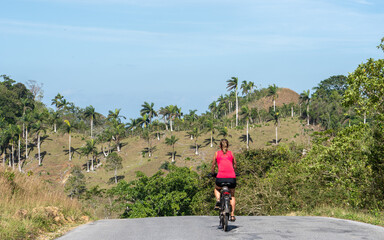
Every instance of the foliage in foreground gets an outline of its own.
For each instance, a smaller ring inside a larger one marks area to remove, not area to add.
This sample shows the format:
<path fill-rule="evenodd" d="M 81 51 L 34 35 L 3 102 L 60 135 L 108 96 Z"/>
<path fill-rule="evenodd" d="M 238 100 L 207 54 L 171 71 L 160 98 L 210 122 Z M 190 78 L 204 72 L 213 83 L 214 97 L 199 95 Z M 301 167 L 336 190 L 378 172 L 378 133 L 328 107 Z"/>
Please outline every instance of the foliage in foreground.
<path fill-rule="evenodd" d="M 81 215 L 86 215 L 77 200 L 70 200 L 60 189 L 56 189 L 48 183 L 42 181 L 36 177 L 29 174 L 20 174 L 0 168 L 0 239 L 36 239 L 39 235 L 51 232 L 55 232 L 59 228 L 67 226 L 73 226 L 88 220 L 88 217 Z"/>
<path fill-rule="evenodd" d="M 198 191 L 198 174 L 186 167 L 181 168 L 171 165 L 169 168 L 169 173 L 165 176 L 163 176 L 163 172 L 159 171 L 154 175 L 150 177 L 145 176 L 143 173 L 139 172 L 137 174 L 138 179 L 128 183 L 124 181 L 119 182 L 117 186 L 111 189 L 110 193 L 118 197 L 117 198 L 116 202 L 119 203 L 120 209 L 126 209 L 122 215 L 122 217 L 138 218 L 143 217 L 168 216 L 176 216 L 191 215 L 192 211 L 191 204 L 193 197 Z"/>

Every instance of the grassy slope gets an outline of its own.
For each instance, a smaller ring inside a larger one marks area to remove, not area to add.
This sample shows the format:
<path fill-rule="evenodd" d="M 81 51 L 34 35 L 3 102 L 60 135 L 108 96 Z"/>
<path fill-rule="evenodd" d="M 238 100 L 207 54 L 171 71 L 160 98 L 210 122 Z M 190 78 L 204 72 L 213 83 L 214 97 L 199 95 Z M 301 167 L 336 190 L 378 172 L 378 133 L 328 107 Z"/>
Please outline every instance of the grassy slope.
<path fill-rule="evenodd" d="M 180 156 L 176 158 L 176 165 L 181 166 L 196 167 L 204 163 L 210 162 L 217 147 L 204 146 L 204 140 L 211 137 L 208 133 L 202 135 L 198 140 L 198 144 L 203 145 L 199 152 L 199 155 L 195 155 L 194 144 L 194 140 L 190 140 L 185 132 L 171 132 L 169 131 L 164 133 L 160 140 L 152 139 L 152 145 L 156 146 L 156 150 L 151 158 L 147 156 L 143 157 L 141 152 L 148 145 L 145 141 L 139 137 L 131 137 L 123 140 L 124 145 L 120 154 L 123 158 L 123 169 L 118 171 L 118 175 L 123 175 L 127 181 L 135 178 L 135 171 L 141 171 L 148 175 L 154 174 L 165 161 L 170 161 L 169 156 L 166 154 L 171 151 L 171 147 L 165 144 L 165 138 L 173 134 L 179 139 L 176 145 L 175 149 Z M 64 183 L 69 175 L 71 168 L 75 165 L 83 165 L 86 161 L 86 157 L 80 158 L 79 154 L 74 154 L 73 160 L 69 162 L 66 152 L 68 148 L 68 134 L 49 133 L 49 137 L 42 142 L 41 151 L 47 153 L 44 157 L 43 166 L 39 166 L 35 156 L 37 152 L 36 147 L 30 154 L 31 158 L 26 163 L 24 170 L 30 171 L 52 181 Z M 296 118 L 287 118 L 282 120 L 278 130 L 278 137 L 282 138 L 281 143 L 288 143 L 294 141 L 303 144 L 308 144 L 308 134 L 305 133 L 304 128 L 313 129 L 304 125 L 305 121 L 301 121 Z M 250 148 L 258 148 L 267 147 L 267 143 L 275 138 L 275 127 L 272 122 L 264 124 L 260 127 L 251 127 L 250 131 L 250 135 L 253 140 L 250 144 Z M 104 168 L 100 167 L 94 172 L 86 173 L 87 182 L 89 186 L 99 185 L 102 187 L 108 187 L 107 181 L 113 176 L 113 172 L 106 172 Z M 232 137 L 228 138 L 233 152 L 239 152 L 246 148 L 245 143 L 239 141 L 239 137 L 247 132 L 245 128 L 242 130 L 229 129 L 229 133 Z M 275 104 L 280 107 L 283 103 L 298 102 L 299 95 L 290 89 L 282 88 L 278 90 L 278 97 Z M 77 134 L 72 134 L 72 145 L 75 149 L 81 147 L 89 137 Z M 258 101 L 249 104 L 250 107 L 260 106 L 266 109 L 272 105 L 272 101 L 269 96 Z M 102 153 L 99 157 L 102 163 L 106 163 Z M 216 140 L 221 138 L 215 135 Z"/>
<path fill-rule="evenodd" d="M 176 164 L 179 166 L 186 166 L 195 168 L 203 163 L 209 163 L 212 159 L 214 152 L 219 148 L 215 144 L 213 148 L 203 145 L 205 139 L 209 139 L 210 135 L 207 133 L 202 135 L 197 142 L 202 145 L 199 151 L 199 155 L 195 155 L 194 142 L 186 134 L 186 132 L 173 132 L 167 131 L 161 138 L 159 142 L 157 139 L 152 139 L 152 144 L 156 146 L 156 150 L 151 158 L 146 155 L 144 158 L 141 152 L 148 145 L 145 141 L 139 137 L 131 137 L 123 140 L 123 146 L 120 154 L 123 158 L 123 169 L 118 171 L 118 175 L 124 175 L 126 180 L 132 180 L 135 176 L 135 171 L 141 171 L 149 175 L 155 173 L 164 161 L 170 161 L 168 154 L 172 149 L 164 143 L 166 138 L 173 134 L 179 139 L 175 147 L 177 153 Z M 36 155 L 36 148 L 31 153 L 30 160 L 25 164 L 24 171 L 31 171 L 36 175 L 41 175 L 44 179 L 48 179 L 57 182 L 64 183 L 68 176 L 71 168 L 75 165 L 83 165 L 86 161 L 86 157 L 81 157 L 76 152 L 71 162 L 69 162 L 66 152 L 68 147 L 68 135 L 50 133 L 50 136 L 42 143 L 41 150 L 48 152 L 44 157 L 43 166 L 38 167 L 38 161 L 31 156 Z M 308 134 L 304 134 L 304 129 L 308 128 L 296 118 L 288 118 L 282 120 L 278 128 L 279 138 L 282 138 L 281 144 L 288 143 L 292 141 L 302 144 L 308 144 Z M 250 148 L 258 148 L 267 147 L 269 141 L 273 140 L 275 136 L 275 127 L 271 122 L 258 127 L 252 127 L 250 130 L 250 135 L 253 140 L 250 144 Z M 85 173 L 89 185 L 99 185 L 102 187 L 107 187 L 107 181 L 113 176 L 113 172 L 107 172 L 103 167 L 99 167 L 95 172 Z M 247 129 L 239 130 L 229 129 L 229 132 L 232 137 L 228 138 L 233 152 L 239 152 L 246 148 L 246 143 L 240 142 L 239 137 L 245 133 Z M 77 149 L 84 144 L 86 139 L 81 135 L 72 135 L 72 146 Z M 102 154 L 98 156 L 102 163 L 106 163 Z M 218 139 L 217 135 L 213 136 Z"/>

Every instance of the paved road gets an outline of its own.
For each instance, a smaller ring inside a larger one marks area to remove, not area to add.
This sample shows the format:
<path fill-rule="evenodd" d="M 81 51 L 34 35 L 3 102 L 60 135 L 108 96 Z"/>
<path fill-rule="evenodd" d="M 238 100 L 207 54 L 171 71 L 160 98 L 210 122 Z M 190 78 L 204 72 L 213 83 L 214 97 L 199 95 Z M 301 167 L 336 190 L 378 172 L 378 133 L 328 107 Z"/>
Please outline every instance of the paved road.
<path fill-rule="evenodd" d="M 280 240 L 284 239 L 299 240 L 384 240 L 384 228 L 367 224 L 356 222 L 331 218 L 313 217 L 241 217 L 240 215 L 234 223 L 230 222 L 229 232 L 224 232 L 218 228 L 218 217 L 204 216 L 189 216 L 185 217 L 165 217 L 155 218 L 133 219 L 101 220 L 81 226 L 61 237 L 57 240 L 117 240 L 136 239 L 140 240 L 165 239 L 185 239 L 189 240 L 220 239 L 226 240 L 233 239 L 249 239 Z"/>

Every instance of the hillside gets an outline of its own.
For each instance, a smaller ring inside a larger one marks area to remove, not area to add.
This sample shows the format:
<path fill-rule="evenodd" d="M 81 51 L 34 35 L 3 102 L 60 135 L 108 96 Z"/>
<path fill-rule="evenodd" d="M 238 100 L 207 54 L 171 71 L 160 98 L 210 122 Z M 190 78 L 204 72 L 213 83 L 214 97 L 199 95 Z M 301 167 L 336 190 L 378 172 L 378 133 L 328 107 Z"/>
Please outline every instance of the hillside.
<path fill-rule="evenodd" d="M 131 180 L 135 178 L 135 171 L 141 171 L 150 176 L 157 171 L 164 162 L 170 161 L 170 157 L 166 154 L 171 151 L 171 147 L 165 144 L 165 138 L 174 135 L 179 139 L 175 146 L 175 151 L 177 152 L 176 165 L 181 166 L 186 166 L 196 168 L 203 164 L 209 164 L 215 151 L 218 149 L 217 144 L 210 148 L 210 134 L 206 133 L 199 137 L 197 142 L 200 146 L 198 155 L 195 155 L 194 142 L 185 131 L 164 131 L 164 133 L 159 141 L 154 138 L 151 140 L 156 149 L 151 158 L 147 155 L 143 156 L 142 151 L 147 147 L 147 143 L 140 137 L 128 137 L 121 142 L 123 146 L 120 154 L 123 159 L 123 169 L 118 171 L 118 175 L 127 180 Z M 25 172 L 31 171 L 47 180 L 58 182 L 64 184 L 70 173 L 73 166 L 82 164 L 85 169 L 86 158 L 75 152 L 72 161 L 68 160 L 68 134 L 50 132 L 43 142 L 41 147 L 43 154 L 43 166 L 39 166 L 36 158 L 37 150 L 35 147 L 31 153 L 30 156 L 24 167 Z M 301 144 L 309 144 L 309 138 L 308 131 L 313 131 L 312 126 L 308 128 L 305 123 L 296 118 L 283 118 L 278 129 L 278 137 L 281 138 L 281 144 L 287 144 L 291 142 L 295 142 Z M 268 147 L 275 137 L 275 127 L 272 122 L 250 125 L 250 135 L 252 140 L 249 145 L 251 149 Z M 98 158 L 101 164 L 94 172 L 86 173 L 86 179 L 89 186 L 99 185 L 102 187 L 108 187 L 110 178 L 113 177 L 113 172 L 107 172 L 101 165 L 105 163 L 105 159 L 101 151 L 101 146 L 99 145 L 100 154 Z M 247 132 L 245 128 L 243 129 L 228 129 L 230 137 L 228 137 L 233 152 L 238 153 L 246 148 L 246 144 L 240 141 L 239 137 Z M 278 104 L 284 104 L 283 100 L 290 101 L 297 101 L 298 94 L 288 89 L 280 89 L 279 93 Z M 72 146 L 75 150 L 84 145 L 86 140 L 91 138 L 78 134 L 72 134 Z M 267 107 L 270 99 L 268 97 L 259 101 Z M 216 132 L 214 136 L 216 141 L 220 139 Z"/>
<path fill-rule="evenodd" d="M 299 99 L 300 95 L 294 91 L 288 88 L 279 88 L 277 91 L 276 106 L 279 107 L 284 106 L 282 105 L 292 103 L 296 104 L 299 104 Z M 268 96 L 270 97 L 265 97 L 259 100 L 252 103 L 250 103 L 250 107 L 254 107 L 259 106 L 264 109 L 266 110 L 273 106 L 273 101 L 272 96 Z"/>

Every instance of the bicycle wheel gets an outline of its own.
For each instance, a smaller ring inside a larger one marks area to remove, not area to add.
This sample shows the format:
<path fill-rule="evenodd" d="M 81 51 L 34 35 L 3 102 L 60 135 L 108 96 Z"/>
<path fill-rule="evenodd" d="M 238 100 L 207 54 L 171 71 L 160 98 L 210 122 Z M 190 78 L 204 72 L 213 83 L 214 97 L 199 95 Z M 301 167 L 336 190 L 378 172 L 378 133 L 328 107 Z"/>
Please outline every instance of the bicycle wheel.
<path fill-rule="evenodd" d="M 223 229 L 225 232 L 228 231 L 228 226 L 229 214 L 225 214 L 223 217 Z"/>

